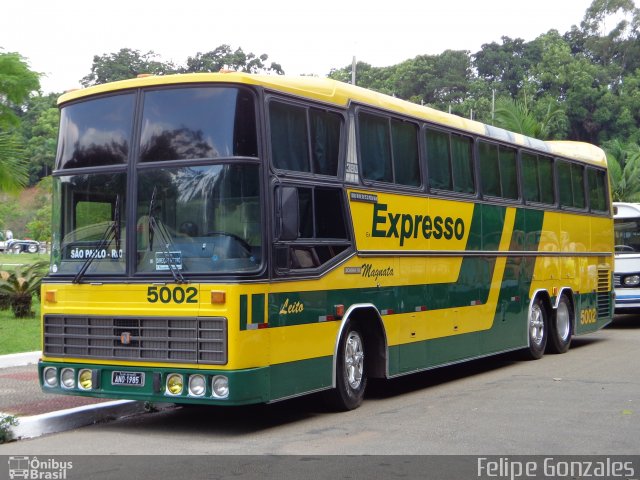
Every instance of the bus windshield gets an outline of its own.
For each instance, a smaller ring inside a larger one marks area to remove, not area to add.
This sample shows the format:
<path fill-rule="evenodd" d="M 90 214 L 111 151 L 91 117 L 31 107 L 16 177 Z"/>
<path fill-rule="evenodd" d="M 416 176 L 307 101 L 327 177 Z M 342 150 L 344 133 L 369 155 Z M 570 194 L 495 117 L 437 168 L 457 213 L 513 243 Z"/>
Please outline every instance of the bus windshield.
<path fill-rule="evenodd" d="M 640 217 L 634 218 L 622 218 L 614 219 L 615 245 L 615 252 L 618 254 L 623 254 L 640 253 Z"/>
<path fill-rule="evenodd" d="M 178 270 L 183 275 L 203 273 L 211 274 L 256 271 L 262 260 L 259 165 L 236 163 L 198 166 L 144 169 L 138 174 L 138 197 L 136 201 L 135 243 L 136 249 L 134 270 L 138 273 L 170 274 Z M 126 220 L 127 203 L 124 174 L 85 174 L 56 177 L 56 204 L 63 207 L 54 214 L 61 219 L 54 223 L 60 228 L 54 235 L 60 242 L 54 246 L 53 274 L 76 274 L 84 268 L 87 274 L 121 274 L 125 272 L 127 239 Z"/>

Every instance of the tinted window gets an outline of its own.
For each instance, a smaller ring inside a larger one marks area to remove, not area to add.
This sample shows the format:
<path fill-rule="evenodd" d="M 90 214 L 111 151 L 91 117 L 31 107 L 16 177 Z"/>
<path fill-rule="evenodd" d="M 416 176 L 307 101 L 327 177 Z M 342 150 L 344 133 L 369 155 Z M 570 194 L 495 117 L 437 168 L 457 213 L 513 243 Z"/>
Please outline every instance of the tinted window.
<path fill-rule="evenodd" d="M 325 175 L 336 176 L 338 168 L 340 136 L 342 121 L 342 117 L 333 113 L 310 109 L 310 133 L 312 149 L 312 162 L 313 172 Z"/>
<path fill-rule="evenodd" d="M 523 194 L 525 201 L 549 204 L 554 204 L 552 158 L 540 156 L 525 151 L 521 155 Z"/>
<path fill-rule="evenodd" d="M 498 148 L 497 145 L 480 142 L 479 146 L 480 166 L 482 186 L 482 190 L 485 195 L 500 197 L 501 195 Z"/>
<path fill-rule="evenodd" d="M 279 169 L 306 172 L 310 172 L 309 151 L 308 142 L 306 112 L 304 108 L 274 102 L 270 103 L 270 118 L 271 140 L 272 160 L 275 167 Z"/>
<path fill-rule="evenodd" d="M 390 144 L 388 119 L 382 117 L 365 114 L 359 114 L 359 129 L 360 151 L 363 177 L 367 179 L 376 181 L 393 182 L 392 162 Z"/>
<path fill-rule="evenodd" d="M 426 131 L 427 153 L 427 159 L 429 171 L 429 183 L 432 188 L 447 190 L 464 193 L 473 193 L 475 189 L 473 161 L 472 154 L 472 138 L 429 129 Z"/>
<path fill-rule="evenodd" d="M 358 115 L 359 125 L 359 143 L 363 177 L 368 180 L 390 182 L 410 186 L 417 186 L 421 185 L 419 162 L 417 128 L 415 124 L 380 116 L 362 113 Z"/>
<path fill-rule="evenodd" d="M 246 91 L 240 89 L 216 87 L 192 87 L 194 88 L 171 89 L 146 92 L 144 96 L 140 158 L 143 162 L 188 159 L 213 158 L 235 156 L 257 156 L 257 143 L 253 97 Z"/>
<path fill-rule="evenodd" d="M 588 174 L 589 199 L 590 207 L 592 211 L 604 212 L 608 211 L 607 202 L 606 175 L 604 171 L 589 169 Z"/>
<path fill-rule="evenodd" d="M 500 145 L 481 142 L 479 148 L 481 173 L 483 192 L 486 195 L 511 199 L 518 199 L 518 194 L 516 156 L 517 152 L 515 149 Z"/>
<path fill-rule="evenodd" d="M 452 190 L 452 182 L 450 164 L 449 160 L 450 156 L 450 152 L 449 135 L 443 132 L 432 130 L 426 130 L 427 156 L 429 180 L 429 184 L 432 188 L 448 190 Z"/>
<path fill-rule="evenodd" d="M 582 209 L 586 207 L 584 183 L 584 167 L 580 165 L 570 163 L 565 161 L 560 160 L 557 162 L 558 168 L 558 180 L 560 196 L 560 202 L 561 206 Z"/>
<path fill-rule="evenodd" d="M 335 113 L 312 108 L 303 107 L 277 102 L 271 102 L 269 108 L 271 143 L 272 161 L 275 168 L 286 170 L 336 176 L 338 168 L 340 137 L 342 122 L 342 117 Z"/>
<path fill-rule="evenodd" d="M 421 185 L 420 176 L 417 136 L 417 129 L 415 125 L 405 122 L 391 120 L 391 126 L 395 179 L 395 183 L 411 186 L 417 186 Z"/>
<path fill-rule="evenodd" d="M 454 187 L 454 191 L 464 193 L 475 193 L 475 186 L 473 162 L 472 151 L 472 140 L 468 137 L 452 134 L 451 137 L 451 158 Z"/>
<path fill-rule="evenodd" d="M 133 120 L 134 100 L 134 94 L 127 94 L 100 98 L 62 107 L 60 125 L 58 155 L 56 166 L 60 169 L 100 166 L 126 163 L 129 151 Z"/>

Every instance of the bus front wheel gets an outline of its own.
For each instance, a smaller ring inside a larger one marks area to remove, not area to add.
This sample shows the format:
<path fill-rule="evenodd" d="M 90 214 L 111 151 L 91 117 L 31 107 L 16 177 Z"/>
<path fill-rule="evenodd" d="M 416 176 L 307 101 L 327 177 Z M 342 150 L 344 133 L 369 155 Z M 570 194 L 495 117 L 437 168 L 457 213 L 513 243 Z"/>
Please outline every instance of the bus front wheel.
<path fill-rule="evenodd" d="M 329 393 L 329 402 L 335 407 L 340 410 L 351 410 L 360 406 L 363 400 L 367 382 L 367 376 L 365 366 L 365 358 L 364 339 L 359 329 L 349 324 L 346 329 L 341 338 L 338 350 L 338 355 L 336 361 L 336 388 Z"/>

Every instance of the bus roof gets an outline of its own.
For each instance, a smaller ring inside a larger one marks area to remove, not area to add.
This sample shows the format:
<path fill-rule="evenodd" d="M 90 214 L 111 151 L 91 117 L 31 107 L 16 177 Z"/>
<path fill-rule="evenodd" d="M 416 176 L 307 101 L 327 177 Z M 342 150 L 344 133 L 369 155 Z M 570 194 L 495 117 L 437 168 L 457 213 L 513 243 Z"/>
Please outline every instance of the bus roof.
<path fill-rule="evenodd" d="M 59 105 L 74 100 L 93 95 L 141 87 L 198 83 L 238 83 L 262 86 L 269 89 L 305 97 L 315 100 L 345 107 L 352 102 L 360 103 L 407 115 L 445 126 L 545 152 L 578 160 L 606 168 L 606 155 L 599 147 L 587 143 L 567 141 L 543 141 L 428 107 L 419 105 L 387 95 L 327 78 L 300 76 L 259 75 L 237 72 L 228 73 L 196 73 L 159 76 L 152 75 L 98 85 L 65 93 L 58 100 Z"/>
<path fill-rule="evenodd" d="M 613 202 L 614 212 L 614 218 L 635 218 L 640 217 L 640 203 Z"/>

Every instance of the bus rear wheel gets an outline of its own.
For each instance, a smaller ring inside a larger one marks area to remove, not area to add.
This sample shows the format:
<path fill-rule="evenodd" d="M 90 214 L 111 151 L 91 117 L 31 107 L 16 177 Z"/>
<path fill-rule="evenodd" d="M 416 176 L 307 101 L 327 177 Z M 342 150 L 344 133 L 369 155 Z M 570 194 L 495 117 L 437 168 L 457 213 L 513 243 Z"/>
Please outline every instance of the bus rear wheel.
<path fill-rule="evenodd" d="M 352 410 L 360 406 L 363 400 L 367 382 L 367 375 L 365 367 L 365 359 L 364 340 L 360 330 L 349 324 L 342 336 L 340 341 L 336 363 L 336 388 L 329 393 L 327 399 L 332 406 L 339 410 Z"/>
<path fill-rule="evenodd" d="M 544 302 L 539 296 L 530 305 L 528 316 L 528 347 L 524 352 L 526 358 L 535 360 L 541 358 L 544 354 L 547 342 L 548 332 L 548 311 Z"/>
<path fill-rule="evenodd" d="M 569 349 L 572 335 L 573 310 L 572 305 L 567 296 L 563 294 L 560 299 L 553 318 L 551 322 L 551 326 L 549 335 L 548 348 L 551 353 L 564 353 Z"/>

